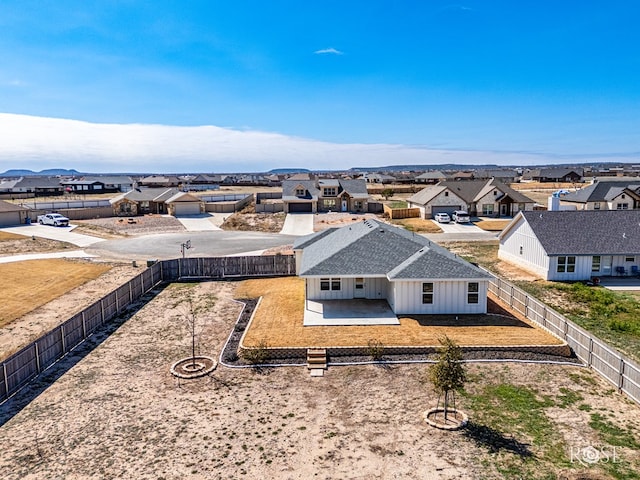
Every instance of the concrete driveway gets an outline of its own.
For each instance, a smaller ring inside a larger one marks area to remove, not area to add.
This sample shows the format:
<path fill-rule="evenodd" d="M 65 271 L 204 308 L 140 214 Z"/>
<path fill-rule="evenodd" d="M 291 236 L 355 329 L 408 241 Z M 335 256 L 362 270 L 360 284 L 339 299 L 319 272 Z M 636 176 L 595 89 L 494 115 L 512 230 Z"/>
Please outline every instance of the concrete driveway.
<path fill-rule="evenodd" d="M 75 226 L 63 227 L 57 227 L 45 225 L 33 224 L 29 225 L 23 225 L 12 227 L 7 227 L 0 229 L 3 231 L 30 237 L 33 236 L 55 240 L 66 242 L 81 247 L 87 247 L 96 243 L 104 241 L 104 239 L 82 234 L 75 233 L 72 231 Z"/>
<path fill-rule="evenodd" d="M 314 232 L 314 214 L 305 214 L 301 213 L 299 214 L 286 214 L 285 221 L 283 227 L 280 233 L 284 235 L 292 235 L 301 236 L 310 234 Z"/>
<path fill-rule="evenodd" d="M 187 216 L 180 216 L 175 218 L 189 231 L 218 231 L 222 229 L 214 223 L 214 216 L 209 213 L 203 213 L 203 214 Z"/>
<path fill-rule="evenodd" d="M 461 224 L 453 222 L 447 223 L 441 223 L 435 222 L 443 231 L 443 233 L 486 233 L 486 231 L 478 227 L 472 223 Z"/>

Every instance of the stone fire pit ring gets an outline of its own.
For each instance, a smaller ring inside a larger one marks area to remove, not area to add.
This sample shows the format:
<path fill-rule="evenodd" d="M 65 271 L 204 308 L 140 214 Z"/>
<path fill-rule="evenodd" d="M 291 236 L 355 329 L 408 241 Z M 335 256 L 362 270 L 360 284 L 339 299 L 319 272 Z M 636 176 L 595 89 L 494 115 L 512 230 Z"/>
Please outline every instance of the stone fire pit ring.
<path fill-rule="evenodd" d="M 212 372 L 217 366 L 216 360 L 211 357 L 205 356 L 197 356 L 195 357 L 189 357 L 179 360 L 172 365 L 170 370 L 173 375 L 179 378 L 188 379 L 198 378 L 206 375 Z"/>

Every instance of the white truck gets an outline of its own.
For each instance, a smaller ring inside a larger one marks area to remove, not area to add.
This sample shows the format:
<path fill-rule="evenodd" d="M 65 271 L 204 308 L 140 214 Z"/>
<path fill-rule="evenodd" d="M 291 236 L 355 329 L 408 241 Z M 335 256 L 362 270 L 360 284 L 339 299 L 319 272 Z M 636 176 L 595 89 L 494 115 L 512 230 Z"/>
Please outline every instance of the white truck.
<path fill-rule="evenodd" d="M 43 225 L 62 226 L 69 226 L 69 219 L 57 213 L 48 213 L 50 214 L 40 215 L 37 218 L 38 223 Z"/>

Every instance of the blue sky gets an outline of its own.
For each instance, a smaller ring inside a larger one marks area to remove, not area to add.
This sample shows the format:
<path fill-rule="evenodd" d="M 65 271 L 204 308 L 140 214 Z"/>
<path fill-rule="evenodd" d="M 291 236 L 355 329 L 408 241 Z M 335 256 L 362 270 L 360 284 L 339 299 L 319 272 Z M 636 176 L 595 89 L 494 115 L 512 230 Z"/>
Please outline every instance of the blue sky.
<path fill-rule="evenodd" d="M 334 168 L 405 163 L 443 163 L 452 158 L 468 163 L 571 162 L 610 160 L 640 163 L 640 3 L 629 1 L 467 1 L 460 3 L 433 1 L 146 1 L 3 0 L 0 7 L 0 113 L 30 117 L 2 116 L 11 137 L 0 143 L 0 167 L 46 168 L 79 152 L 91 156 L 91 167 L 112 170 L 122 168 L 114 149 L 136 169 L 150 169 L 154 151 L 161 155 L 167 129 L 147 130 L 145 155 L 125 141 L 99 151 L 87 142 L 95 133 L 62 144 L 43 133 L 29 136 L 28 119 L 41 123 L 40 117 L 75 120 L 48 130 L 101 131 L 107 145 L 109 136 L 102 124 L 186 127 L 213 126 L 227 148 L 219 151 L 209 142 L 211 131 L 202 131 L 202 152 L 195 147 L 180 157 L 184 169 L 217 170 L 239 161 L 242 169 L 257 170 L 288 166 L 322 167 L 321 163 Z M 262 133 L 278 137 L 278 145 L 259 153 L 264 144 L 252 142 Z M 383 146 L 384 155 L 371 155 L 372 145 Z M 169 155 L 161 169 L 175 170 Z M 16 132 L 16 123 L 24 126 L 26 132 Z"/>

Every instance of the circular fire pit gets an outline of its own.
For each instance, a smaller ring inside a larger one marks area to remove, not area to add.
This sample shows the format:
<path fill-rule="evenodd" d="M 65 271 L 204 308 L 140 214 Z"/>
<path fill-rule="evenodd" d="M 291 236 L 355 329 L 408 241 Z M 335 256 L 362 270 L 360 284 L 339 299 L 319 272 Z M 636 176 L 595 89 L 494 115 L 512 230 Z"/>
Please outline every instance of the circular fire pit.
<path fill-rule="evenodd" d="M 173 364 L 170 370 L 174 376 L 185 379 L 191 379 L 201 377 L 213 371 L 217 366 L 217 362 L 213 358 L 206 356 L 199 356 L 195 357 L 190 357 L 182 359 Z"/>

